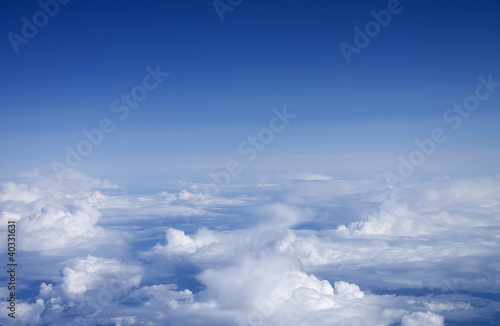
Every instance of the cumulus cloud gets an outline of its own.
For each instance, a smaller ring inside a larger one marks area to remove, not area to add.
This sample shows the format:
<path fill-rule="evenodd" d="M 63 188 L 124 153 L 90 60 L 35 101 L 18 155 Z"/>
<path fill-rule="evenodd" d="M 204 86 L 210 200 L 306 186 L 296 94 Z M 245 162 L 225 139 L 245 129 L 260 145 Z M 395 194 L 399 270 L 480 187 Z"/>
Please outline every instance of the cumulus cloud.
<path fill-rule="evenodd" d="M 385 238 L 390 237 L 417 237 L 444 234 L 459 233 L 472 227 L 496 226 L 500 224 L 500 182 L 499 178 L 483 177 L 464 180 L 458 180 L 437 178 L 431 181 L 410 183 L 388 192 L 381 196 L 380 204 L 375 211 L 368 212 L 367 216 L 351 223 L 347 226 L 342 224 L 337 227 L 337 231 L 344 236 L 360 237 L 364 236 Z"/>
<path fill-rule="evenodd" d="M 368 216 L 368 221 L 353 222 L 350 226 L 353 235 L 358 236 L 367 235 L 390 236 L 417 236 L 432 233 L 438 226 L 440 221 L 447 218 L 446 213 L 438 214 L 418 213 L 409 209 L 406 203 L 402 202 L 397 202 L 389 200 L 383 203 L 380 211 Z"/>
<path fill-rule="evenodd" d="M 159 253 L 163 253 L 168 255 L 172 254 L 193 253 L 198 249 L 208 245 L 212 243 L 218 242 L 217 238 L 215 237 L 213 233 L 206 229 L 202 229 L 198 230 L 196 234 L 192 237 L 185 235 L 184 231 L 169 228 L 166 232 L 166 238 L 167 244 L 164 246 L 157 244 L 153 249 L 154 252 Z"/>
<path fill-rule="evenodd" d="M 39 189 L 35 187 L 30 187 L 25 184 L 17 184 L 11 181 L 0 184 L 2 190 L 0 193 L 0 202 L 12 201 L 14 202 L 31 203 L 37 200 L 41 197 L 41 193 Z"/>
<path fill-rule="evenodd" d="M 42 298 L 50 298 L 54 292 L 54 289 L 52 284 L 48 284 L 48 285 L 44 282 L 41 284 L 40 285 L 39 296 Z"/>
<path fill-rule="evenodd" d="M 241 325 L 276 325 L 282 323 L 298 325 L 329 325 L 333 321 L 338 324 L 365 325 L 375 321 L 382 325 L 389 325 L 414 312 L 416 306 L 407 303 L 402 305 L 400 297 L 367 294 L 356 284 L 342 280 L 331 283 L 303 270 L 304 262 L 301 258 L 309 257 L 319 247 L 320 241 L 316 238 L 310 238 L 299 235 L 289 228 L 299 221 L 307 220 L 308 210 L 302 210 L 283 204 L 275 204 L 256 210 L 256 214 L 262 214 L 259 225 L 244 230 L 221 232 L 202 229 L 190 236 L 179 230 L 168 229 L 166 233 L 167 244 L 154 247 L 155 253 L 185 255 L 193 263 L 203 268 L 197 279 L 204 285 L 204 290 L 195 296 L 193 304 L 183 305 L 181 309 L 191 316 L 196 316 L 200 311 L 198 307 L 209 307 L 214 319 L 212 324 L 229 325 L 236 321 Z M 183 322 L 187 324 L 196 324 L 184 315 Z M 333 263 L 332 256 L 326 256 L 324 263 Z M 233 311 L 233 317 L 225 316 L 224 311 Z M 214 253 L 218 253 L 218 259 L 210 260 Z M 360 259 L 366 259 L 366 255 L 359 253 Z M 320 258 L 325 251 L 315 254 Z M 217 250 L 219 246 L 226 250 Z M 353 253 L 354 249 L 345 254 Z"/>
<path fill-rule="evenodd" d="M 41 315 L 45 308 L 45 304 L 43 299 L 37 299 L 35 303 L 18 302 L 17 309 L 16 320 L 14 324 L 21 325 L 35 325 L 40 324 L 41 320 Z"/>
<path fill-rule="evenodd" d="M 40 251 L 46 254 L 56 254 L 62 250 L 79 247 L 94 246 L 107 241 L 118 240 L 110 233 L 106 234 L 103 228 L 97 225 L 102 216 L 101 212 L 95 207 L 95 203 L 104 197 L 98 190 L 94 190 L 90 187 L 114 187 L 107 182 L 89 178 L 79 174 L 70 180 L 81 183 L 79 185 L 60 183 L 54 179 L 41 177 L 33 178 L 24 177 L 22 182 L 7 181 L 1 184 L 0 197 L 1 221 L 17 221 L 18 236 L 24 238 L 18 245 L 20 250 Z M 2 234 L 2 238 L 6 235 Z"/>
<path fill-rule="evenodd" d="M 308 176 L 298 179 L 284 181 L 283 192 L 269 197 L 269 187 L 233 187 L 230 194 L 213 196 L 186 190 L 135 196 L 102 182 L 76 174 L 62 187 L 56 186 L 40 177 L 3 184 L 0 198 L 1 220 L 16 220 L 24 250 L 59 253 L 50 257 L 60 269 L 50 277 L 39 277 L 39 293 L 25 302 L 25 323 L 98 325 L 163 324 L 167 321 L 172 325 L 395 325 L 444 325 L 445 320 L 464 320 L 490 316 L 500 308 L 496 300 L 474 297 L 474 293 L 493 293 L 500 289 L 495 277 L 499 270 L 497 247 L 499 242 L 496 230 L 500 223 L 499 178 L 474 178 L 466 180 L 439 179 L 409 183 L 391 189 L 366 180 L 339 180 Z M 97 249 L 100 243 L 124 243 L 122 250 L 112 246 L 102 247 L 102 255 Z M 200 216 L 199 224 L 183 220 L 181 216 Z M 68 260 L 76 248 L 85 253 Z M 412 289 L 427 292 L 412 296 Z M 338 205 L 344 205 L 350 209 L 337 210 Z"/>
<path fill-rule="evenodd" d="M 74 259 L 70 265 L 63 270 L 63 279 L 62 288 L 71 298 L 85 293 L 90 290 L 96 289 L 104 286 L 112 280 L 116 282 L 120 282 L 121 286 L 127 289 L 138 286 L 142 278 L 142 269 L 138 266 L 122 264 L 121 262 L 115 259 L 110 259 L 95 257 L 90 255 L 87 257 Z"/>
<path fill-rule="evenodd" d="M 401 324 L 403 326 L 440 326 L 444 325 L 444 319 L 442 316 L 435 314 L 431 312 L 415 312 L 410 315 L 402 317 Z"/>
<path fill-rule="evenodd" d="M 360 289 L 358 285 L 352 284 L 342 281 L 337 281 L 339 282 L 335 282 L 335 290 L 338 295 L 344 298 L 349 299 L 363 298 L 364 294 Z"/>
<path fill-rule="evenodd" d="M 248 256 L 241 259 L 233 265 L 219 269 L 207 269 L 199 277 L 206 288 L 200 297 L 216 304 L 216 308 L 221 311 L 234 311 L 238 313 L 235 317 L 239 325 L 278 325 L 282 324 L 293 325 L 364 325 L 371 324 L 388 325 L 395 322 L 400 321 L 405 312 L 409 314 L 411 311 L 400 309 L 399 299 L 393 296 L 366 295 L 357 285 L 343 281 L 336 281 L 333 286 L 326 280 L 322 280 L 315 276 L 302 271 L 292 262 L 281 256 L 263 254 L 257 257 Z M 406 309 L 412 309 L 407 304 Z"/>
<path fill-rule="evenodd" d="M 44 300 L 40 298 L 31 303 L 24 300 L 20 300 L 19 297 L 16 299 L 15 312 L 8 309 L 10 303 L 5 300 L 10 299 L 9 293 L 1 293 L 0 296 L 1 300 L 0 307 L 3 312 L 0 316 L 0 322 L 10 325 L 16 325 L 25 326 L 38 325 L 42 324 L 42 314 L 44 313 L 46 306 Z M 10 317 L 6 314 L 14 312 L 15 318 Z"/>
<path fill-rule="evenodd" d="M 0 213 L 0 219 L 2 223 L 2 225 L 7 225 L 8 221 L 18 221 L 23 217 L 19 214 L 13 213 L 6 211 L 4 211 Z"/>
<path fill-rule="evenodd" d="M 76 201 L 72 206 L 67 208 L 48 204 L 44 206 L 38 211 L 24 218 L 20 219 L 18 223 L 21 236 L 26 239 L 20 244 L 20 248 L 24 250 L 51 250 L 63 248 L 70 246 L 77 246 L 81 243 L 92 239 L 105 238 L 105 234 L 104 230 L 96 225 L 100 217 L 99 211 L 91 206 L 87 201 Z"/>

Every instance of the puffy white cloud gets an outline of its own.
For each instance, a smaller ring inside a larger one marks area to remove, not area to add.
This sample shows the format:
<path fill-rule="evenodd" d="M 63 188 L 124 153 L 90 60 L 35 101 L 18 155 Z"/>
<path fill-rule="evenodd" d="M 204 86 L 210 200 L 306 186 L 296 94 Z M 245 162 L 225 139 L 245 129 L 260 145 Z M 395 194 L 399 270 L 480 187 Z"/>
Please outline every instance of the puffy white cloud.
<path fill-rule="evenodd" d="M 93 190 L 88 187 L 111 187 L 108 182 L 92 179 L 79 174 L 68 183 L 60 183 L 54 179 L 41 177 L 33 178 L 24 177 L 21 182 L 10 181 L 2 183 L 0 193 L 1 220 L 5 222 L 9 220 L 16 220 L 18 236 L 24 240 L 17 243 L 20 250 L 36 251 L 54 255 L 69 249 L 81 248 L 94 246 L 107 241 L 120 241 L 110 233 L 106 234 L 103 228 L 97 225 L 102 215 L 94 205 L 105 197 L 97 190 Z M 1 239 L 6 235 L 0 234 Z"/>
<path fill-rule="evenodd" d="M 40 315 L 41 315 L 45 308 L 45 304 L 43 299 L 37 299 L 35 303 L 31 303 L 21 302 L 17 303 L 16 323 L 23 325 L 36 325 L 40 323 L 41 319 Z"/>
<path fill-rule="evenodd" d="M 297 325 L 328 325 L 334 322 L 339 324 L 364 325 L 374 322 L 384 326 L 400 321 L 403 316 L 413 312 L 414 307 L 400 303 L 401 299 L 393 296 L 366 295 L 358 285 L 344 281 L 337 281 L 332 285 L 326 280 L 321 280 L 314 275 L 302 271 L 294 253 L 283 254 L 292 245 L 305 256 L 315 249 L 315 242 L 307 240 L 298 240 L 296 233 L 287 227 L 304 218 L 300 214 L 307 214 L 307 210 L 301 211 L 282 204 L 269 206 L 256 212 L 264 214 L 259 225 L 245 230 L 221 232 L 201 230 L 209 234 L 209 241 L 203 242 L 199 231 L 192 236 L 187 236 L 180 230 L 167 229 L 167 246 L 156 246 L 157 251 L 167 253 L 170 244 L 170 252 L 187 255 L 193 263 L 201 265 L 204 269 L 198 278 L 205 288 L 195 297 L 192 304 L 175 305 L 183 324 L 196 325 L 185 315 L 196 316 L 200 313 L 206 314 L 208 309 L 215 316 L 205 320 L 206 324 L 230 325 L 237 322 L 241 325 L 277 325 L 281 323 Z M 221 252 L 223 258 L 210 266 L 210 260 L 204 259 L 212 256 L 218 245 L 227 249 Z M 225 316 L 225 311 L 233 311 L 233 317 Z"/>
<path fill-rule="evenodd" d="M 54 292 L 53 284 L 49 284 L 47 285 L 44 281 L 40 286 L 39 295 L 40 297 L 45 298 L 50 298 Z"/>
<path fill-rule="evenodd" d="M 418 236 L 428 234 L 435 230 L 436 226 L 433 220 L 442 220 L 446 214 L 440 215 L 423 214 L 412 211 L 407 207 L 406 203 L 396 202 L 389 200 L 384 202 L 379 212 L 369 216 L 367 221 L 353 222 L 349 228 L 355 236 L 371 235 L 386 236 Z"/>
<path fill-rule="evenodd" d="M 460 233 L 472 227 L 500 226 L 500 179 L 483 177 L 464 180 L 454 180 L 450 178 L 408 183 L 387 193 L 377 210 L 369 213 L 367 217 L 351 223 L 348 227 L 341 225 L 336 229 L 345 236 L 352 236 L 356 237 L 365 236 L 386 238 L 391 237 L 417 237 L 441 234 Z"/>
<path fill-rule="evenodd" d="M 105 286 L 112 281 L 120 285 L 122 288 L 127 290 L 131 288 L 136 287 L 140 284 L 142 277 L 142 268 L 135 265 L 122 264 L 119 260 L 96 257 L 90 255 L 85 258 L 78 258 L 73 260 L 69 267 L 65 267 L 63 271 L 63 279 L 62 288 L 71 298 L 83 294 L 90 290 L 97 289 Z"/>
<path fill-rule="evenodd" d="M 17 299 L 16 302 L 14 314 L 15 318 L 9 317 L 7 315 L 8 313 L 12 313 L 12 311 L 8 310 L 8 302 L 6 302 L 6 298 L 2 295 L 2 302 L 0 303 L 0 307 L 3 312 L 0 316 L 0 322 L 10 325 L 18 325 L 25 326 L 38 325 L 42 324 L 42 320 L 41 316 L 45 309 L 45 303 L 43 299 L 38 299 L 31 303 L 25 302 L 27 301 Z"/>
<path fill-rule="evenodd" d="M 2 189 L 0 193 L 0 202 L 11 201 L 17 202 L 21 202 L 26 204 L 31 203 L 37 200 L 41 197 L 41 190 L 35 187 L 30 187 L 25 184 L 17 184 L 11 181 L 8 181 L 1 184 L 0 185 Z"/>
<path fill-rule="evenodd" d="M 104 230 L 96 225 L 101 215 L 99 211 L 91 206 L 86 200 L 75 201 L 72 206 L 67 208 L 50 204 L 45 205 L 35 212 L 26 217 L 21 218 L 18 223 L 19 233 L 24 239 L 20 244 L 20 248 L 24 250 L 43 250 L 47 251 L 69 247 L 77 247 L 80 243 L 94 239 L 105 239 L 106 236 Z"/>
<path fill-rule="evenodd" d="M 50 259 L 62 265 L 53 275 L 38 278 L 39 294 L 26 303 L 26 323 L 98 325 L 163 324 L 167 321 L 172 325 L 388 325 L 444 325 L 444 320 L 465 320 L 492 315 L 499 307 L 494 300 L 475 298 L 473 292 L 493 293 L 500 289 L 496 277 L 500 268 L 497 250 L 500 241 L 496 231 L 500 223 L 499 179 L 483 178 L 457 181 L 452 179 L 407 183 L 391 190 L 367 180 L 338 180 L 309 175 L 286 181 L 282 192 L 270 197 L 267 187 L 232 187 L 224 194 L 213 196 L 185 190 L 138 196 L 129 194 L 105 182 L 76 174 L 57 187 L 40 177 L 35 181 L 24 180 L 5 185 L 0 197 L 1 219 L 16 219 L 21 242 L 26 250 L 57 251 Z M 378 295 L 412 289 L 428 291 L 428 295 Z M 202 226 L 178 217 L 199 216 Z M 127 246 L 101 246 L 102 255 L 96 249 L 103 243 L 119 243 Z M 30 258 L 35 265 L 40 259 L 35 251 Z"/>
<path fill-rule="evenodd" d="M 244 257 L 234 264 L 220 269 L 207 269 L 198 277 L 207 287 L 206 294 L 222 307 L 246 307 L 259 300 L 271 297 L 278 298 L 282 301 L 290 299 L 295 295 L 297 300 L 317 299 L 322 296 L 333 295 L 333 288 L 326 280 L 320 281 L 315 276 L 306 274 L 295 269 L 279 256 L 273 257 L 267 257 L 263 255 L 257 259 L 248 256 Z M 314 308 L 314 302 L 309 303 Z"/>
<path fill-rule="evenodd" d="M 364 292 L 360 291 L 360 290 L 359 286 L 355 284 L 351 284 L 343 281 L 337 281 L 339 282 L 335 282 L 335 290 L 336 294 L 340 296 L 349 300 L 350 299 L 363 298 L 364 296 Z"/>
<path fill-rule="evenodd" d="M 444 317 L 431 312 L 415 312 L 410 315 L 404 316 L 401 321 L 401 326 L 440 326 L 444 325 Z"/>
<path fill-rule="evenodd" d="M 193 253 L 198 249 L 218 241 L 212 232 L 206 229 L 202 229 L 198 230 L 196 234 L 192 237 L 186 235 L 183 231 L 170 228 L 166 230 L 166 239 L 167 243 L 165 246 L 157 245 L 152 250 L 157 253 L 163 253 L 168 255 L 172 254 Z"/>
<path fill-rule="evenodd" d="M 13 213 L 6 211 L 4 211 L 0 213 L 0 220 L 3 226 L 8 224 L 8 221 L 18 221 L 23 217 L 19 214 Z"/>
<path fill-rule="evenodd" d="M 258 300 L 269 303 L 271 296 L 283 297 L 283 290 L 270 294 L 279 282 L 272 278 L 273 270 L 262 271 L 252 278 L 249 271 L 261 271 L 258 264 L 243 263 L 240 258 L 247 255 L 266 261 L 265 256 L 273 254 L 273 261 L 298 259 L 300 265 L 283 269 L 277 275 L 283 275 L 290 270 L 311 275 L 299 269 L 304 268 L 309 271 L 322 270 L 320 266 L 330 266 L 340 274 L 369 284 L 370 278 L 381 281 L 374 285 L 380 288 L 384 286 L 411 288 L 426 286 L 447 289 L 443 281 L 446 277 L 442 272 L 429 275 L 428 270 L 420 272 L 414 267 L 416 263 L 433 264 L 437 271 L 443 270 L 446 260 L 495 254 L 492 247 L 454 241 L 454 238 L 443 237 L 439 235 L 461 230 L 467 224 L 466 220 L 451 220 L 445 208 L 428 210 L 421 209 L 418 199 L 410 203 L 407 198 L 417 199 L 414 194 L 407 194 L 405 189 L 402 193 L 394 193 L 381 203 L 375 212 L 370 213 L 367 220 L 354 222 L 349 227 L 341 226 L 334 230 L 313 231 L 309 230 L 291 230 L 293 226 L 309 220 L 314 214 L 309 210 L 282 204 L 267 205 L 256 211 L 260 222 L 257 226 L 242 230 L 221 232 L 209 231 L 213 242 L 207 245 L 196 245 L 195 236 L 188 236 L 179 231 L 177 240 L 171 242 L 179 245 L 176 253 L 188 255 L 191 262 L 199 265 L 204 271 L 200 279 L 206 287 L 205 294 L 221 309 L 232 309 L 225 304 L 236 305 L 248 314 L 252 314 L 253 310 L 248 311 L 248 302 Z M 409 315 L 416 307 L 398 304 L 399 299 L 389 300 L 381 296 L 367 295 L 355 284 L 341 280 L 334 283 L 335 294 L 331 297 L 306 287 L 296 292 L 295 300 L 288 301 L 289 305 L 304 308 L 304 316 L 311 311 L 316 311 L 315 307 L 326 307 L 318 310 L 338 309 L 336 320 L 355 320 L 355 315 L 348 313 L 350 304 L 342 304 L 343 300 L 362 300 L 356 311 L 361 324 L 373 318 L 374 312 L 382 313 L 384 305 L 387 309 L 381 324 L 399 321 L 405 315 Z M 450 311 L 451 303 L 446 300 L 442 302 L 423 302 L 419 309 L 435 311 Z M 268 293 L 258 293 L 259 286 L 255 280 L 272 280 Z M 363 272 L 348 272 L 371 266 L 375 268 L 368 280 Z M 272 313 L 283 317 L 277 311 L 288 311 L 284 303 Z M 302 318 L 297 309 L 290 309 L 298 321 Z M 278 322 L 279 318 L 270 317 L 265 320 Z M 471 307 L 469 303 L 463 302 L 458 306 Z M 232 281 L 233 274 L 243 281 Z M 319 316 L 315 323 L 325 323 Z M 322 275 L 335 276 L 335 272 L 327 273 Z M 243 284 L 249 284 L 248 288 L 239 288 Z M 450 240 L 455 244 L 450 250 Z M 156 246 L 164 249 L 168 246 Z M 238 298 L 233 293 L 240 293 Z M 449 224 L 455 228 L 449 229 Z M 210 268 L 214 265 L 220 268 Z"/>

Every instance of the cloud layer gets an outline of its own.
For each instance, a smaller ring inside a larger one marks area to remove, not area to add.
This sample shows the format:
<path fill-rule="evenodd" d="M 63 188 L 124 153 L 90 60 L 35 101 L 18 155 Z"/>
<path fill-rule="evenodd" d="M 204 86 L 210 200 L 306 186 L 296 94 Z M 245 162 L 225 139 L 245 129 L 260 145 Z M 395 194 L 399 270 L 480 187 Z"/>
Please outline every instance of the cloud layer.
<path fill-rule="evenodd" d="M 168 323 L 174 325 L 445 325 L 446 321 L 464 321 L 478 318 L 491 319 L 500 306 L 496 294 L 500 289 L 496 276 L 500 270 L 497 232 L 500 222 L 500 179 L 496 177 L 457 179 L 446 177 L 416 182 L 392 189 L 366 180 L 337 180 L 326 176 L 305 173 L 300 176 L 276 180 L 282 191 L 277 193 L 274 187 L 245 186 L 218 196 L 197 193 L 192 185 L 178 191 L 144 195 L 131 195 L 113 183 L 75 174 L 64 184 L 37 175 L 1 182 L 0 202 L 2 221 L 16 220 L 19 236 L 19 255 L 26 257 L 22 266 L 48 265 L 43 273 L 30 275 L 25 286 L 36 287 L 37 292 L 18 299 L 18 325 L 73 324 L 155 325 Z M 8 294 L 4 283 L 1 295 L 4 302 Z M 2 322 L 8 322 L 5 316 L 0 316 Z"/>

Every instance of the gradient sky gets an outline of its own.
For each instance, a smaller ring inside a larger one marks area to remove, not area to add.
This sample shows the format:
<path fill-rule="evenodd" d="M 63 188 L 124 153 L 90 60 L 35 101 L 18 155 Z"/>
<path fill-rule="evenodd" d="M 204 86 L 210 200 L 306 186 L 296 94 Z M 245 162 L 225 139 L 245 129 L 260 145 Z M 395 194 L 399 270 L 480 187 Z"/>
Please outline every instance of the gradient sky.
<path fill-rule="evenodd" d="M 334 173 L 340 175 L 362 174 L 379 177 L 386 170 L 396 168 L 398 155 L 405 155 L 415 148 L 412 140 L 429 136 L 434 127 L 443 127 L 442 113 L 474 92 L 479 74 L 500 80 L 499 5 L 497 1 L 401 1 L 402 12 L 392 16 L 391 21 L 348 65 L 339 47 L 340 42 L 353 43 L 355 25 L 362 28 L 372 19 L 369 11 L 386 9 L 388 1 L 272 1 L 244 1 L 220 20 L 210 1 L 107 1 L 103 3 L 74 0 L 60 7 L 58 13 L 15 53 L 6 34 L 10 32 L 21 34 L 22 16 L 30 18 L 41 8 L 35 1 L 24 2 L 8 1 L 0 14 L 0 27 L 5 38 L 0 44 L 2 54 L 0 142 L 2 178 L 35 168 L 50 172 L 52 161 L 64 161 L 66 145 L 74 147 L 82 138 L 81 130 L 95 128 L 103 117 L 116 120 L 116 130 L 85 159 L 78 168 L 95 176 L 114 178 L 131 185 L 150 178 L 162 183 L 175 182 L 180 176 L 191 181 L 207 181 L 207 171 L 221 169 L 230 158 L 238 158 L 237 145 L 268 124 L 273 108 L 285 107 L 298 116 L 241 176 L 249 175 L 251 170 L 268 171 L 285 170 Z M 497 126 L 500 97 L 497 91 L 456 131 L 425 166 L 436 173 L 467 173 L 471 150 L 475 151 L 484 172 L 491 173 L 500 162 L 497 150 L 500 140 Z M 122 122 L 110 109 L 111 102 L 139 84 L 146 72 L 145 67 L 158 65 L 171 74 Z M 462 168 L 449 168 L 458 159 Z"/>
<path fill-rule="evenodd" d="M 10 275 L 0 277 L 0 325 L 152 325 L 213 326 L 340 325 L 463 326 L 492 325 L 500 320 L 500 237 L 500 111 L 500 1 L 456 1 L 402 0 L 394 12 L 396 0 L 368 1 L 214 0 L 238 4 L 220 17 L 211 0 L 147 1 L 5 0 L 0 15 L 0 72 L 0 225 L 16 224 L 17 320 L 7 316 Z M 359 44 L 358 30 L 374 24 L 373 14 L 392 9 L 391 20 L 358 52 L 346 60 L 340 45 Z M 89 153 L 58 180 L 52 168 L 67 163 L 67 151 L 81 150 L 87 141 Z M 42 5 L 65 1 L 33 37 L 26 35 L 33 20 L 43 18 Z M 122 98 L 142 85 L 152 88 L 125 118 Z M 273 138 L 258 151 L 249 145 L 253 136 L 270 132 Z M 106 120 L 113 127 L 91 146 L 84 133 L 107 128 Z M 7 232 L 0 231 L 0 256 L 7 257 Z M 456 106 L 476 102 L 473 113 Z M 222 180 L 235 165 L 240 169 L 226 182 Z M 10 44 L 16 35 L 27 37 L 23 44 Z M 295 117 L 277 119 L 285 109 Z"/>

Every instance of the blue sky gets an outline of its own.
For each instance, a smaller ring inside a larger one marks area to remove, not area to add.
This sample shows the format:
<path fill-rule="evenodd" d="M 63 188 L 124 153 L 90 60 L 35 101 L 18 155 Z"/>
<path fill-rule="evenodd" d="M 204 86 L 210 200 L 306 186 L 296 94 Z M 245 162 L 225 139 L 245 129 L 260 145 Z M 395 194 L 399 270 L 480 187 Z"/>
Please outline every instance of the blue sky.
<path fill-rule="evenodd" d="M 500 134 L 498 130 L 500 99 L 499 2 L 402 0 L 376 1 L 113 1 L 7 1 L 0 13 L 0 29 L 3 33 L 0 84 L 0 220 L 17 222 L 19 269 L 27 277 L 19 283 L 17 322 L 1 313 L 0 324 L 18 325 L 81 324 L 86 325 L 327 325 L 494 325 L 499 315 L 498 255 L 500 218 Z M 36 35 L 28 36 L 31 23 L 46 16 Z M 9 295 L 4 277 L 0 281 L 2 306 Z M 341 44 L 360 47 L 347 58 Z M 67 151 L 75 151 L 81 159 L 72 166 Z M 383 28 L 374 16 L 386 17 L 391 18 Z M 213 3 L 233 9 L 219 13 Z M 54 11 L 50 18 L 41 7 Z M 375 33 L 366 26 L 379 26 Z"/>
<path fill-rule="evenodd" d="M 128 158 L 139 155 L 150 158 L 150 164 L 170 156 L 216 157 L 234 155 L 234 147 L 268 120 L 272 108 L 286 106 L 299 117 L 280 139 L 281 143 L 263 155 L 302 151 L 310 156 L 333 154 L 353 149 L 393 159 L 416 137 L 424 137 L 430 127 L 440 124 L 442 113 L 471 92 L 479 75 L 498 74 L 497 58 L 499 47 L 494 37 L 500 28 L 496 21 L 498 6 L 494 1 L 484 1 L 480 5 L 469 2 L 401 2 L 401 13 L 392 16 L 390 24 L 347 64 L 338 45 L 342 42 L 353 44 L 354 26 L 363 27 L 372 19 L 369 11 L 387 9 L 387 2 L 360 1 L 338 4 L 322 1 L 309 4 L 298 2 L 241 2 L 221 23 L 211 2 L 169 3 L 152 2 L 140 4 L 133 2 L 96 4 L 74 1 L 60 7 L 58 12 L 28 44 L 21 44 L 16 55 L 7 38 L 2 44 L 4 54 L 2 112 L 2 131 L 3 171 L 19 173 L 13 166 L 25 169 L 36 167 L 50 168 L 50 162 L 64 158 L 66 145 L 75 146 L 81 137 L 80 130 L 94 128 L 103 117 L 117 117 L 110 110 L 111 102 L 140 82 L 147 66 L 159 66 L 171 74 L 161 86 L 152 92 L 82 164 L 81 168 L 106 176 L 109 157 Z M 491 97 L 472 118 L 484 133 L 462 129 L 447 146 L 451 147 L 462 137 L 473 143 L 466 146 L 467 150 L 479 143 L 490 143 L 492 149 L 499 143 L 494 124 L 487 123 L 497 119 L 498 97 Z M 41 8 L 33 3 L 9 3 L 9 10 L 4 11 L 1 26 L 5 33 L 21 33 L 22 16 L 30 17 Z"/>

